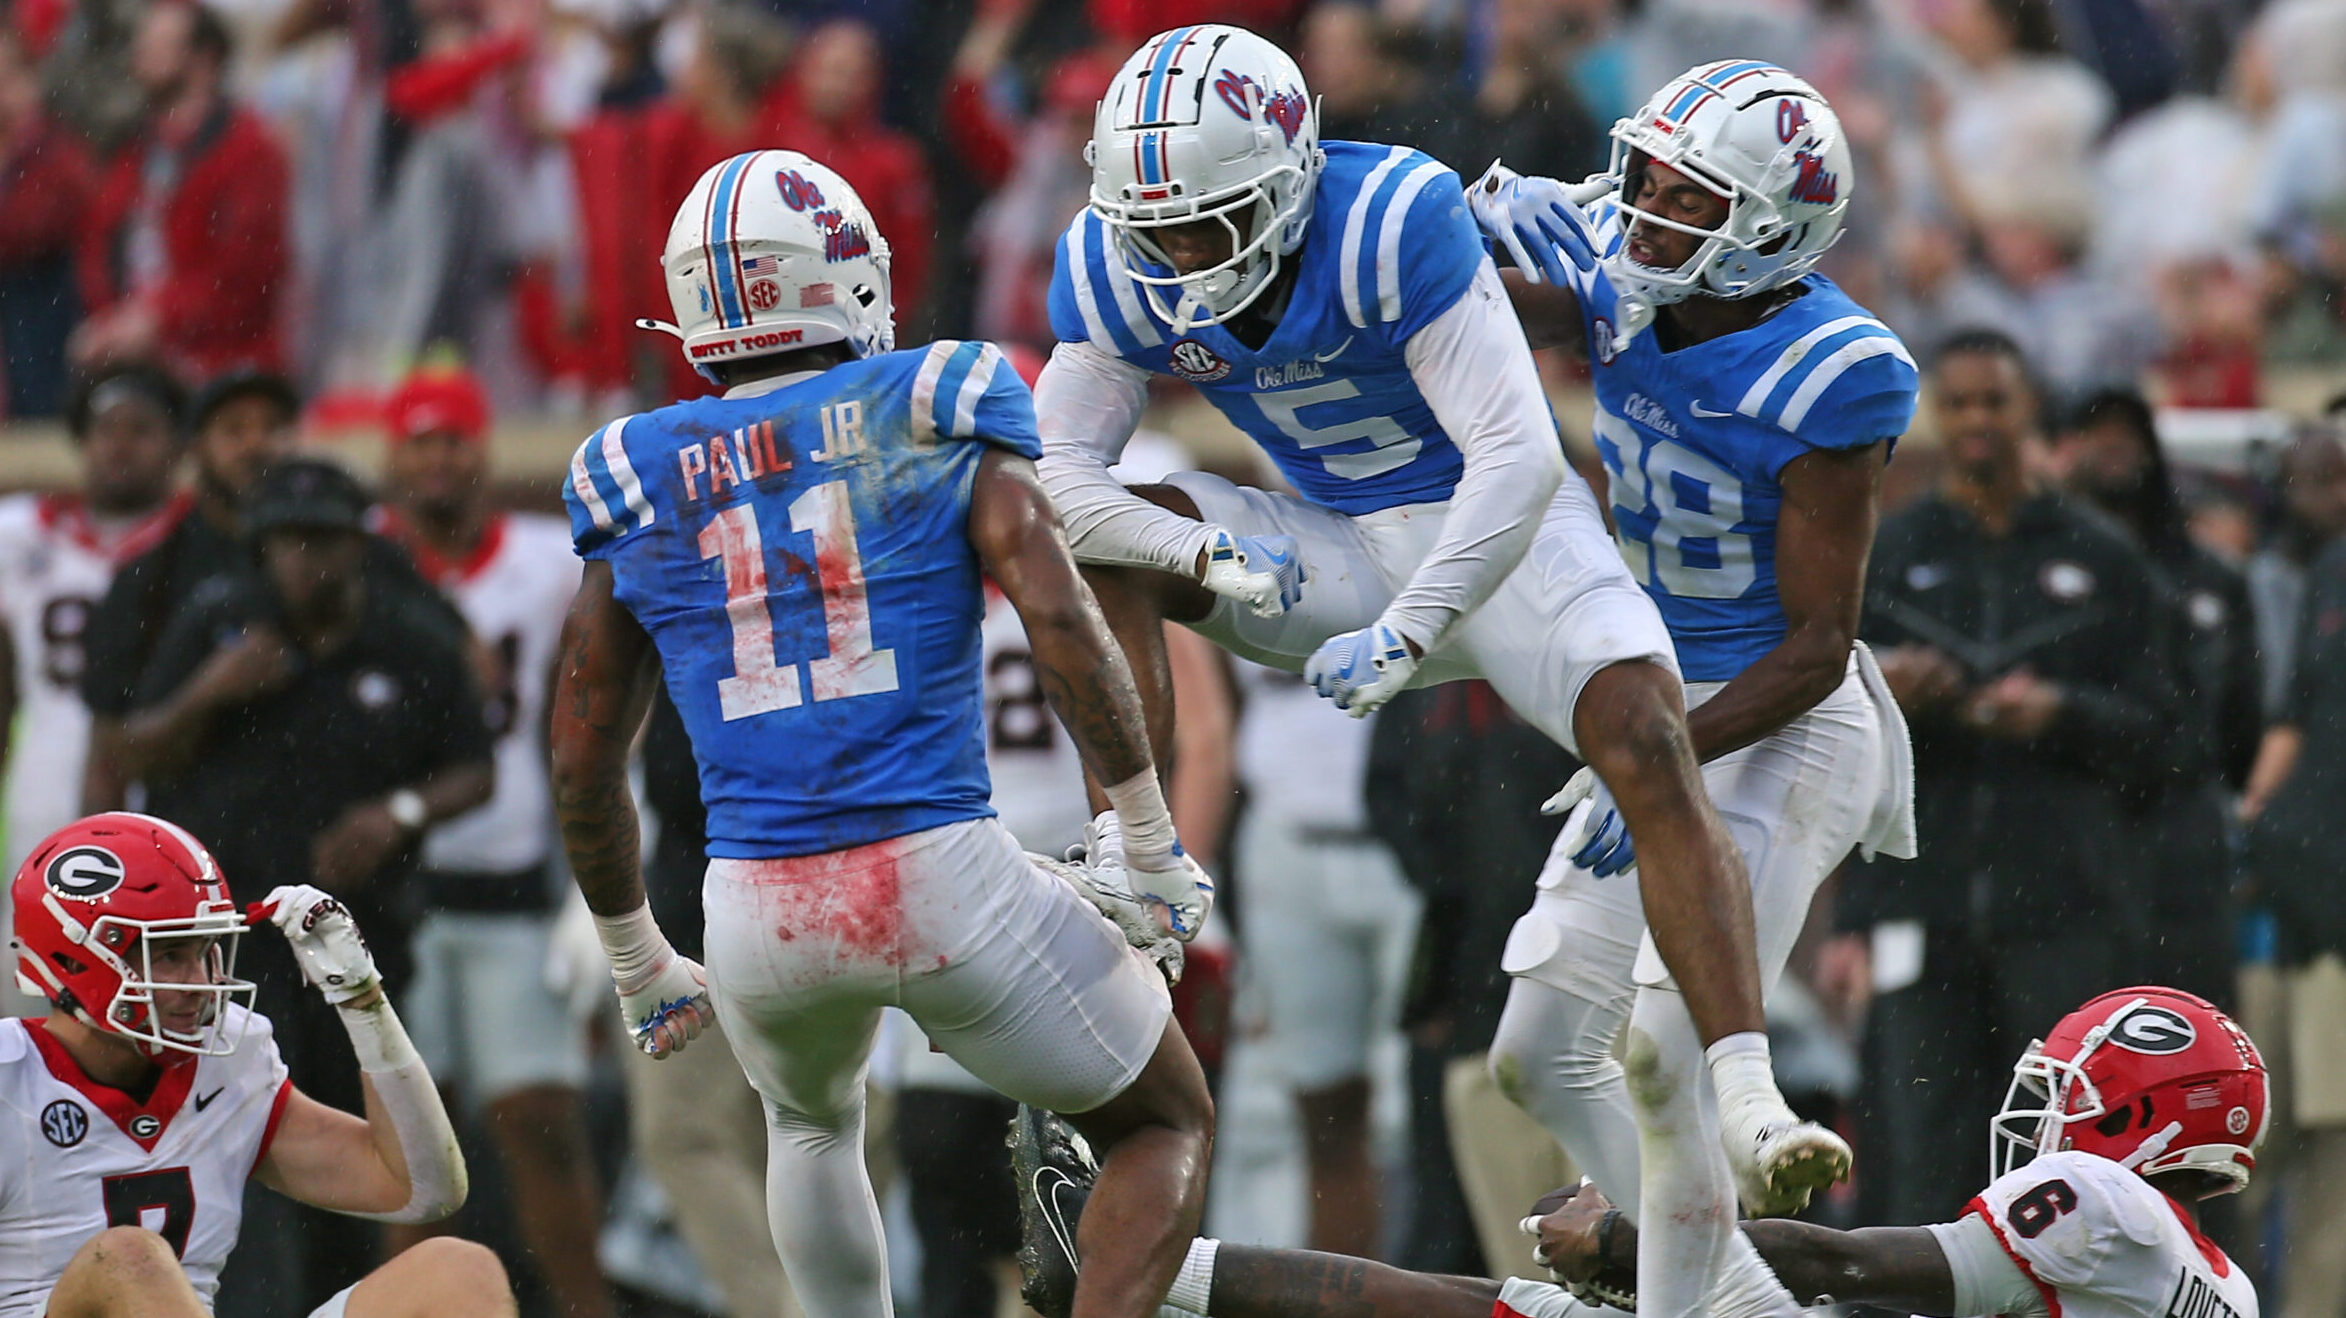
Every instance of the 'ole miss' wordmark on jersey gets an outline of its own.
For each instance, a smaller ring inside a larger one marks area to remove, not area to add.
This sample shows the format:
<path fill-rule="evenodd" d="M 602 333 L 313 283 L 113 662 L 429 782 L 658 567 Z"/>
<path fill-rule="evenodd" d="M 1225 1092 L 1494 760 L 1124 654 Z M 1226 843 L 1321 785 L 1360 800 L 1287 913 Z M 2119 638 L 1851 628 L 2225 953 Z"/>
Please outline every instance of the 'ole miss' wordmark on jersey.
<path fill-rule="evenodd" d="M 1040 456 L 1030 393 L 991 343 L 944 341 L 784 379 L 749 397 L 698 399 L 613 422 L 588 440 L 573 459 L 566 494 L 577 552 L 611 563 L 617 597 L 653 638 L 699 763 L 711 857 L 754 859 L 828 853 L 991 813 L 980 696 L 981 567 L 966 534 L 972 480 L 989 445 L 1029 458 Z"/>
<path fill-rule="evenodd" d="M 1305 499 L 1350 515 L 1449 499 L 1464 468 L 1461 455 L 1410 376 L 1403 350 L 1410 337 L 1457 302 L 1487 256 L 1455 173 L 1428 156 L 1406 148 L 1331 141 L 1302 246 L 1292 258 L 1296 277 L 1287 306 L 1260 351 L 1247 347 L 1220 325 L 1199 326 L 1180 336 L 1153 313 L 1099 216 L 1086 209 L 1061 239 L 1048 301 L 1053 331 L 1064 342 L 1086 341 L 1143 369 L 1187 379 L 1232 422 L 1260 445 Z"/>
<path fill-rule="evenodd" d="M 1969 1204 L 1967 1211 L 1985 1219 L 2009 1255 L 2038 1288 L 2050 1318 L 2258 1318 L 2258 1300 L 2249 1278 L 2189 1222 L 2182 1208 L 2138 1174 L 2106 1158 L 2076 1149 L 2041 1156 L 2001 1176 Z"/>
<path fill-rule="evenodd" d="M 1614 354 L 1615 294 L 1600 268 L 1576 282 L 1592 359 L 1596 447 L 1608 470 L 1617 537 L 1633 573 L 1655 601 L 1671 634 L 1687 681 L 1727 681 L 1774 647 L 1787 631 L 1774 570 L 1782 468 L 1809 451 L 1859 448 L 1902 437 L 1915 410 L 1918 374 L 1910 354 L 1891 331 L 1820 274 L 1802 280 L 1804 292 L 1754 327 L 1665 353 L 1651 330 Z"/>
<path fill-rule="evenodd" d="M 38 1318 L 66 1265 L 89 1239 L 110 1226 L 141 1226 L 154 1231 L 173 1247 L 198 1295 L 209 1305 L 221 1269 L 237 1240 L 246 1182 L 267 1150 L 292 1091 L 266 1019 L 231 1004 L 225 1028 L 244 1032 L 234 1053 L 186 1060 L 165 1069 L 146 1102 L 88 1079 L 38 1018 L 0 1021 L 0 1318 Z"/>

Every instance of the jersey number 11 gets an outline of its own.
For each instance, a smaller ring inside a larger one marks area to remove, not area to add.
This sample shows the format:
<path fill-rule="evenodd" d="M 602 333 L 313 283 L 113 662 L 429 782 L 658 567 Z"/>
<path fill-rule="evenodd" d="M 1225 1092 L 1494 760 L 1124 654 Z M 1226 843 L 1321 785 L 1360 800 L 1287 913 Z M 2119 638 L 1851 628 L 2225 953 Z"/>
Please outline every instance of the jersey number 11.
<path fill-rule="evenodd" d="M 895 691 L 899 687 L 894 650 L 874 648 L 868 595 L 846 484 L 833 480 L 806 489 L 789 507 L 793 532 L 812 533 L 829 651 L 806 662 L 814 702 Z M 724 569 L 735 673 L 717 682 L 722 719 L 726 722 L 798 706 L 802 700 L 799 662 L 778 663 L 769 603 L 765 553 L 752 504 L 742 503 L 718 512 L 697 538 L 703 559 L 720 559 Z"/>

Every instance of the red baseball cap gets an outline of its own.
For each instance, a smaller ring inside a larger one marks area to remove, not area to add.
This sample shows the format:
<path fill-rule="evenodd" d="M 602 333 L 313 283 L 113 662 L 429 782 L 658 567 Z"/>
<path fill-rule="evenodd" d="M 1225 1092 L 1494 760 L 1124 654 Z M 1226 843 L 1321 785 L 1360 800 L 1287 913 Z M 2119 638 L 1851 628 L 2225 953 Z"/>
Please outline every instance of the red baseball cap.
<path fill-rule="evenodd" d="M 385 416 L 393 442 L 403 442 L 432 432 L 450 432 L 475 443 L 485 439 L 491 420 L 490 402 L 478 380 L 469 372 L 457 367 L 420 371 L 409 377 L 385 403 Z"/>

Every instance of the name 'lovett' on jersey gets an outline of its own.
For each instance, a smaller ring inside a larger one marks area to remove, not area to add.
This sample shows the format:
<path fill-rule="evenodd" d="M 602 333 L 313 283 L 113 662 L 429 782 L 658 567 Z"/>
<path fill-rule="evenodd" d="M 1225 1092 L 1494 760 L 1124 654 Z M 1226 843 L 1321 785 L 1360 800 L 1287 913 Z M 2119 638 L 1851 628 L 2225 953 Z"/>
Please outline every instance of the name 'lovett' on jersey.
<path fill-rule="evenodd" d="M 614 422 L 590 438 L 574 457 L 565 494 L 580 554 L 613 562 L 617 593 L 659 645 L 667 685 L 700 754 L 712 857 L 818 854 L 992 813 L 982 737 L 978 628 L 983 605 L 977 561 L 964 535 L 969 483 L 988 444 L 1032 457 L 1039 453 L 1027 388 L 991 344 L 948 341 L 859 360 L 740 397 L 700 399 Z"/>

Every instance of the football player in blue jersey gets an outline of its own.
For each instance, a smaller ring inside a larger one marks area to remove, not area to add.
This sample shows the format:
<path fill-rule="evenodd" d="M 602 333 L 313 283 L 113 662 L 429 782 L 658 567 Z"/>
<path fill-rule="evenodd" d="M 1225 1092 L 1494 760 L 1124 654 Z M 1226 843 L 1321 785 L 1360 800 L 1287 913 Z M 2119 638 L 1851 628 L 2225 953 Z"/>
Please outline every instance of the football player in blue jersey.
<path fill-rule="evenodd" d="M 1660 958 L 1673 972 L 1739 1136 L 1728 1145 L 1739 1175 L 1783 1201 L 1846 1173 L 1847 1145 L 1788 1111 L 1770 1073 L 1744 864 L 1705 792 L 1686 727 L 1677 659 L 1662 619 L 1613 546 L 1592 491 L 1568 470 L 1525 338 L 1452 170 L 1409 148 L 1318 139 L 1316 109 L 1294 63 L 1271 42 L 1231 26 L 1175 28 L 1148 41 L 1117 73 L 1094 124 L 1091 203 L 1062 239 L 1049 302 L 1059 343 L 1037 386 L 1045 481 L 1139 681 L 1154 744 L 1165 746 L 1172 720 L 1161 621 L 1178 620 L 1244 657 L 1305 675 L 1340 707 L 1363 714 L 1408 685 L 1482 676 L 1525 718 L 1599 768 L 1645 849 L 1642 898 Z M 1271 494 L 1193 472 L 1128 490 L 1107 472 L 1143 412 L 1152 375 L 1186 378 L 1272 458 L 1298 495 Z M 1093 843 L 1113 855 L 1116 819 L 1103 814 Z"/>
<path fill-rule="evenodd" d="M 1201 1069 L 1171 1016 L 1166 984 L 1101 911 L 1148 902 L 1178 938 L 1196 933 L 1213 889 L 1181 848 L 1158 786 L 1135 686 L 1032 467 L 1039 450 L 1028 389 L 992 344 L 945 342 L 894 352 L 887 249 L 859 198 L 833 171 L 793 151 L 755 151 L 712 167 L 682 204 L 666 244 L 666 279 L 684 352 L 726 392 L 611 422 L 578 449 L 565 492 L 584 578 L 566 624 L 551 734 L 558 811 L 572 868 L 601 934 L 633 1041 L 656 1058 L 683 1047 L 715 1016 L 767 1108 L 769 1225 L 797 1296 L 811 1318 L 872 1318 L 890 1313 L 884 1243 L 862 1156 L 865 1066 L 884 1004 L 904 1007 L 936 1045 L 1001 1093 L 1065 1113 L 1105 1155 L 1114 1213 L 1082 1242 L 1112 1270 L 1074 1302 L 1085 1318 L 1143 1318 L 1173 1278 L 1200 1214 L 1213 1117 Z M 990 808 L 981 711 L 982 576 L 995 582 L 1020 612 L 1044 690 L 1125 821 L 1120 870 L 1082 873 L 1091 901 L 1023 855 Z M 677 954 L 646 911 L 626 762 L 655 680 L 663 680 L 692 738 L 708 820 L 706 969 Z"/>
<path fill-rule="evenodd" d="M 1853 849 L 1913 855 L 1911 758 L 1902 717 L 1856 634 L 1883 466 L 1915 409 L 1917 371 L 1896 336 L 1812 267 L 1837 236 L 1853 189 L 1849 151 L 1834 112 L 1809 84 L 1766 62 L 1730 59 L 1689 70 L 1615 128 L 1612 174 L 1572 187 L 1495 167 L 1470 193 L 1478 218 L 1517 258 L 1509 284 L 1532 344 L 1584 346 L 1592 360 L 1596 447 L 1607 469 L 1621 552 L 1668 624 L 1688 686 L 1689 728 L 1707 787 L 1749 867 L 1763 982 L 1779 976 L 1821 881 Z M 1654 1134 L 1720 1120 L 1730 1141 L 1750 1136 L 1729 1098 L 1700 1086 L 1700 1044 L 1661 965 L 1639 954 L 1638 858 L 1648 834 L 1619 808 L 1602 765 L 1577 777 L 1550 807 L 1575 808 L 1505 955 L 1514 983 L 1491 1055 L 1495 1074 L 1593 1176 L 1641 1225 L 1637 1300 L 1641 1313 L 1793 1312 L 1797 1306 L 1736 1233 L 1725 1164 L 1696 1165 Z M 1627 1077 L 1609 1046 L 1627 1021 Z M 1778 1206 L 1748 1181 L 1739 1188 L 1755 1210 Z"/>

